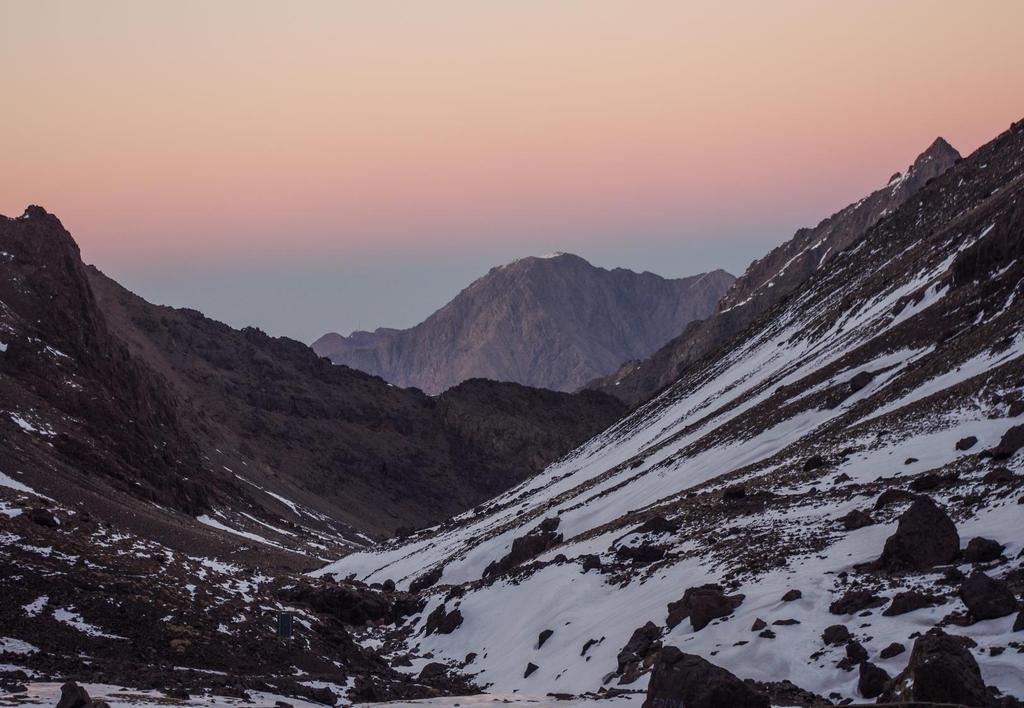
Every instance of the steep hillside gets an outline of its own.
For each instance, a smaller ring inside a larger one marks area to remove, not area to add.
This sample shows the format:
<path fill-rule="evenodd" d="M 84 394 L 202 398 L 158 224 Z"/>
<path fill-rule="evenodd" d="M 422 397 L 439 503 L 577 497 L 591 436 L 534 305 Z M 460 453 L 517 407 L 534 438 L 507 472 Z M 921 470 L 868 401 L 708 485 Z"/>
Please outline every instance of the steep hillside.
<path fill-rule="evenodd" d="M 693 320 L 707 317 L 734 278 L 721 270 L 672 281 L 647 272 L 639 274 L 623 269 L 605 270 L 569 253 L 540 258 L 525 258 L 491 270 L 419 325 L 406 330 L 379 329 L 375 332 L 356 332 L 347 337 L 331 333 L 313 343 L 313 350 L 329 359 L 382 377 L 399 386 L 415 386 L 429 393 L 438 393 L 465 380 L 479 377 L 563 391 L 574 391 L 589 380 L 614 370 L 622 361 L 649 355 Z"/>
<path fill-rule="evenodd" d="M 542 474 L 440 527 L 342 559 L 319 573 L 428 588 L 426 608 L 409 624 L 369 631 L 368 639 L 411 657 L 413 673 L 430 661 L 460 668 L 497 692 L 582 694 L 600 689 L 649 689 L 645 706 L 730 704 L 690 700 L 696 686 L 717 686 L 744 706 L 814 705 L 876 697 L 983 706 L 1018 705 L 1006 695 L 1024 698 L 1021 593 L 1024 589 L 1024 417 L 1024 120 L 919 190 L 725 348 L 693 365 L 665 392 Z M 750 681 L 744 685 L 707 661 Z"/>
<path fill-rule="evenodd" d="M 752 264 L 732 285 L 707 319 L 692 324 L 645 360 L 627 362 L 612 374 L 592 382 L 589 387 L 612 394 L 633 405 L 644 402 L 678 377 L 687 366 L 714 352 L 732 337 L 743 331 L 777 303 L 782 301 L 879 221 L 913 196 L 931 180 L 948 170 L 960 157 L 959 153 L 942 138 L 938 138 L 903 172 L 895 174 L 885 186 L 827 218 L 815 227 L 799 229 L 792 238 Z"/>

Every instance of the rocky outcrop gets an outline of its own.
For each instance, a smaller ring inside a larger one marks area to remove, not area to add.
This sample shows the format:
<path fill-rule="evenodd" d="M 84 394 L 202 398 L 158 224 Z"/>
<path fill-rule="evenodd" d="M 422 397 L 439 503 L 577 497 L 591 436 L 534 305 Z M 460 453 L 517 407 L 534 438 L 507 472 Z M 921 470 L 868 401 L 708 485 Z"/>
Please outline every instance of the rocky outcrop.
<path fill-rule="evenodd" d="M 887 539 L 881 556 L 875 564 L 875 569 L 888 572 L 898 572 L 927 570 L 937 565 L 953 561 L 959 553 L 960 541 L 955 524 L 944 510 L 928 497 L 919 497 L 900 517 L 896 532 Z"/>
<path fill-rule="evenodd" d="M 915 701 L 965 705 L 976 707 L 995 707 L 997 703 L 987 690 L 977 663 L 968 648 L 969 639 L 947 634 L 940 629 L 932 629 L 915 640 L 910 659 L 905 670 L 898 675 L 886 689 L 879 702 Z"/>
<path fill-rule="evenodd" d="M 973 620 L 977 621 L 1002 617 L 1009 615 L 1017 611 L 1018 603 L 1014 594 L 1006 582 L 989 576 L 982 571 L 976 570 L 961 584 L 959 595 L 971 616 Z"/>
<path fill-rule="evenodd" d="M 721 586 L 714 584 L 709 584 L 701 586 L 690 588 L 685 591 L 681 600 L 669 604 L 667 622 L 668 628 L 673 628 L 685 619 L 690 618 L 694 631 L 699 631 L 705 627 L 714 619 L 727 616 L 743 603 L 744 598 L 743 594 L 726 595 Z"/>
<path fill-rule="evenodd" d="M 699 656 L 684 653 L 675 647 L 666 647 L 657 655 L 645 700 L 641 708 L 661 708 L 669 706 L 684 706 L 688 708 L 769 708 L 769 701 L 767 696 L 759 692 L 723 668 L 714 665 Z"/>
<path fill-rule="evenodd" d="M 643 402 L 676 379 L 685 367 L 712 353 L 796 290 L 822 268 L 918 192 L 931 180 L 947 171 L 960 158 L 959 153 L 941 138 L 937 138 L 906 171 L 893 176 L 887 185 L 824 220 L 815 227 L 800 229 L 792 238 L 749 266 L 742 276 L 736 280 L 722 298 L 713 314 L 705 320 L 693 323 L 646 360 L 627 362 L 614 373 L 591 382 L 588 386 L 617 396 L 631 404 Z M 867 383 L 862 377 L 841 387 L 840 401 Z"/>
<path fill-rule="evenodd" d="M 640 274 L 623 269 L 606 270 L 568 253 L 542 258 L 525 258 L 492 270 L 462 291 L 457 297 L 417 326 L 405 330 L 379 329 L 374 332 L 356 332 L 346 337 L 331 332 L 311 344 L 317 354 L 381 377 L 399 386 L 414 386 L 430 393 L 438 393 L 468 379 L 485 378 L 563 391 L 574 391 L 595 377 L 610 373 L 625 360 L 645 357 L 681 331 L 688 322 L 708 316 L 734 278 L 721 270 L 672 281 L 647 272 Z"/>
<path fill-rule="evenodd" d="M 547 518 L 528 534 L 514 539 L 508 554 L 490 563 L 483 572 L 483 577 L 499 574 L 507 571 L 539 555 L 545 551 L 559 544 L 563 539 L 562 534 L 556 532 L 559 522 L 559 518 Z"/>

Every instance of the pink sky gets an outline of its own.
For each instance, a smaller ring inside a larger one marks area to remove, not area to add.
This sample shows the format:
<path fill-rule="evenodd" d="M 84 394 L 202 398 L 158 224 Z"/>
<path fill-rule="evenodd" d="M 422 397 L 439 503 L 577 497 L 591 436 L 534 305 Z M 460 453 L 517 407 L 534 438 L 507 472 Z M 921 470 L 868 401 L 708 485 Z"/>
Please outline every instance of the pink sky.
<path fill-rule="evenodd" d="M 714 253 L 724 233 L 733 241 L 722 265 L 735 271 L 806 223 L 813 223 L 885 181 L 939 134 L 967 153 L 1024 115 L 1024 1 L 969 3 L 792 0 L 739 2 L 560 0 L 537 2 L 464 0 L 271 3 L 224 2 L 28 2 L 0 7 L 0 156 L 0 213 L 15 214 L 35 202 L 57 213 L 81 243 L 87 260 L 123 269 L 330 259 L 367 262 L 394 254 L 529 254 L 555 246 L 587 255 L 590 248 L 630 266 L 645 237 L 674 244 L 680 254 Z"/>

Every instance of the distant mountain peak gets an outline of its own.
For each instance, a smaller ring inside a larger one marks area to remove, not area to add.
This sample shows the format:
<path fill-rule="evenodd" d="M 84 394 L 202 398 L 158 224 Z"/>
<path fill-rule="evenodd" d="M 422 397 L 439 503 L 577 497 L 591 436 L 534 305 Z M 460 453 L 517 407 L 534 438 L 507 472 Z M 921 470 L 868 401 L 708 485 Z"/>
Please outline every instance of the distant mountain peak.
<path fill-rule="evenodd" d="M 493 268 L 420 324 L 410 329 L 355 333 L 347 338 L 330 332 L 311 344 L 315 352 L 332 360 L 374 374 L 401 386 L 413 386 L 435 394 L 470 378 L 485 378 L 565 391 L 573 390 L 619 366 L 624 361 L 649 355 L 695 319 L 706 318 L 734 278 L 722 270 L 681 279 L 668 279 L 649 273 L 638 273 L 620 268 L 610 270 L 595 266 L 576 254 L 562 252 L 539 256 L 530 256 Z"/>

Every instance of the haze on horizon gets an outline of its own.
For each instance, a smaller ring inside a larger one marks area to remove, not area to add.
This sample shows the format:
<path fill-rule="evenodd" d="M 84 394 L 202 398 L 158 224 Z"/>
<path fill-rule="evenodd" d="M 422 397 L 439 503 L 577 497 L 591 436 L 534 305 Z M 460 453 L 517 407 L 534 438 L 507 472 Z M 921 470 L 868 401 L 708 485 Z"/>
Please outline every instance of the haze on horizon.
<path fill-rule="evenodd" d="M 34 202 L 57 214 L 80 243 L 85 258 L 151 301 L 200 309 L 211 317 L 309 341 L 326 331 L 413 325 L 490 267 L 526 255 L 569 250 L 603 267 L 621 266 L 675 277 L 722 267 L 736 274 L 803 225 L 811 225 L 878 186 L 941 134 L 965 155 L 1024 115 L 1024 4 L 1016 0 L 970 3 L 679 2 L 603 0 L 526 3 L 449 0 L 417 4 L 388 0 L 361 3 L 307 2 L 297 8 L 269 2 L 87 3 L 45 1 L 0 6 L 0 92 L 4 97 L 0 135 L 0 214 L 15 215 Z"/>

